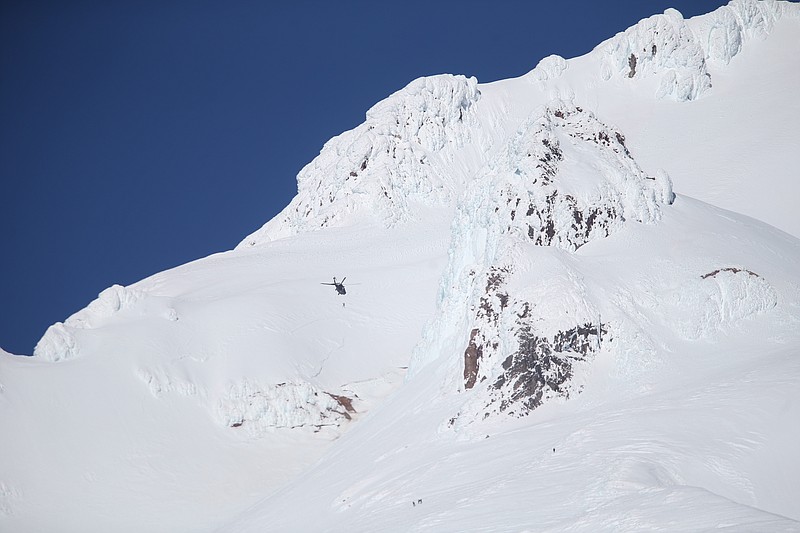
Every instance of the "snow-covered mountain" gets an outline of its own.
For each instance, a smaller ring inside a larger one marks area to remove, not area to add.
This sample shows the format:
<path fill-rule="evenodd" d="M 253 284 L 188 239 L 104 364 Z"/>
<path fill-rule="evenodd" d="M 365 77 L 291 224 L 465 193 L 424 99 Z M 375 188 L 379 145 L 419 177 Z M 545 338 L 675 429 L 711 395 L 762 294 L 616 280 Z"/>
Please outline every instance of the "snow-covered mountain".
<path fill-rule="evenodd" d="M 369 110 L 364 124 L 331 140 L 298 176 L 298 194 L 285 210 L 231 250 L 153 276 L 128 287 L 115 286 L 44 335 L 30 359 L 0 353 L 0 530 L 19 531 L 524 531 L 618 531 L 665 530 L 800 531 L 800 425 L 800 218 L 797 213 L 800 125 L 800 5 L 783 2 L 736 0 L 712 13 L 685 21 L 674 9 L 644 20 L 577 59 L 549 56 L 523 77 L 491 83 L 447 75 L 418 79 Z M 323 285 L 334 276 L 347 278 L 345 296 Z"/>

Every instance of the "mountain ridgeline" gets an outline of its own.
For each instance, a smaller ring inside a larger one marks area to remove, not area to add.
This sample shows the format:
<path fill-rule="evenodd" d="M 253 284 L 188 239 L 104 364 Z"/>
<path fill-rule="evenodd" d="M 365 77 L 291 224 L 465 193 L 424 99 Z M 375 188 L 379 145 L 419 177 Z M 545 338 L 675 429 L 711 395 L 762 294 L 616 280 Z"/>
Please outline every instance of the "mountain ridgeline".
<path fill-rule="evenodd" d="M 582 387 L 573 379 L 577 368 L 589 365 L 597 352 L 616 340 L 615 350 L 634 350 L 624 342 L 635 332 L 632 342 L 656 345 L 643 322 L 622 302 L 609 317 L 608 303 L 619 300 L 598 285 L 587 289 L 587 269 L 595 268 L 578 259 L 582 248 L 632 225 L 655 226 L 675 199 L 671 178 L 661 168 L 642 169 L 623 132 L 586 107 L 578 90 L 567 82 L 571 62 L 551 55 L 520 79 L 479 86 L 477 79 L 448 75 L 421 78 L 369 109 L 363 124 L 330 140 L 297 177 L 298 194 L 283 211 L 236 247 L 240 252 L 288 237 L 331 228 L 370 226 L 401 229 L 420 221 L 432 209 L 450 219 L 449 260 L 440 283 L 438 308 L 415 349 L 408 375 L 415 375 L 434 359 L 447 360 L 450 388 L 467 394 L 471 421 L 501 413 L 521 416 L 553 397 L 568 397 Z M 751 39 L 765 39 L 781 17 L 798 17 L 797 7 L 782 2 L 734 1 L 708 15 L 687 21 L 675 10 L 652 16 L 601 44 L 591 55 L 590 84 L 612 92 L 619 88 L 652 90 L 651 99 L 684 103 L 703 98 L 713 89 L 713 67 L 726 67 Z M 674 304 L 664 316 L 684 337 L 696 339 L 775 306 L 776 296 L 768 281 L 759 275 L 736 275 L 749 266 L 711 263 L 706 269 L 725 273 L 708 281 L 693 274 L 694 294 L 734 291 L 725 308 L 703 308 L 705 322 L 688 324 L 681 318 L 692 309 Z M 282 382 L 255 386 L 245 377 L 220 398 L 214 412 L 228 425 L 290 417 L 294 422 L 275 422 L 275 427 L 303 426 L 306 392 L 293 400 L 298 416 L 270 411 L 268 400 L 260 411 L 248 408 L 254 397 L 272 398 L 274 391 L 314 390 L 314 398 L 325 398 L 325 409 L 307 417 L 309 425 L 318 425 L 327 412 L 335 414 L 336 425 L 350 421 L 331 394 L 304 381 L 286 388 Z M 113 286 L 82 311 L 50 327 L 34 351 L 35 358 L 54 362 L 72 359 L 81 353 L 77 332 L 98 327 L 122 310 L 141 305 L 148 295 L 140 289 Z M 522 84 L 530 93 L 527 98 L 511 97 L 503 84 Z M 179 313 L 162 301 L 160 315 L 176 322 Z M 158 381 L 148 369 L 138 372 L 150 386 Z M 721 277 L 733 279 L 719 288 Z"/>
<path fill-rule="evenodd" d="M 484 418 L 491 413 L 524 414 L 553 396 L 567 397 L 581 388 L 573 380 L 575 365 L 589 365 L 595 353 L 617 336 L 615 330 L 637 330 L 637 343 L 648 326 L 617 310 L 623 324 L 607 322 L 587 290 L 579 261 L 561 258 L 593 241 L 607 237 L 628 224 L 655 225 L 674 199 L 671 179 L 662 168 L 642 169 L 626 143 L 626 134 L 585 108 L 574 90 L 560 88 L 557 82 L 569 68 L 569 62 L 558 56 L 547 57 L 523 78 L 532 88 L 534 105 L 510 103 L 469 77 L 445 75 L 418 79 L 369 110 L 364 124 L 327 142 L 320 155 L 298 174 L 298 195 L 284 211 L 240 244 L 241 249 L 290 235 L 367 220 L 388 227 L 419 219 L 419 209 L 435 208 L 454 210 L 448 263 L 440 290 L 440 307 L 417 348 L 410 371 L 412 375 L 436 356 L 450 360 L 452 387 L 482 398 L 473 418 Z M 798 17 L 797 7 L 779 2 L 735 1 L 690 24 L 673 8 L 644 20 L 596 48 L 596 83 L 653 86 L 652 99 L 688 102 L 702 98 L 713 88 L 712 68 L 728 65 L 750 39 L 764 39 L 782 16 Z M 736 317 L 761 313 L 775 304 L 774 290 L 761 277 L 739 280 L 754 289 L 734 297 L 732 307 L 742 310 Z M 560 290 L 540 295 L 529 284 L 513 283 L 514 279 L 540 279 Z M 548 296 L 571 302 L 555 308 L 543 304 Z M 541 258 L 523 267 L 518 259 L 525 254 Z M 708 332 L 734 320 L 722 316 Z"/>
<path fill-rule="evenodd" d="M 800 5 L 781 1 L 735 0 L 711 13 L 686 20 L 674 9 L 649 17 L 578 58 L 546 57 L 523 77 L 486 83 L 456 74 L 417 79 L 368 110 L 363 124 L 330 140 L 297 177 L 298 194 L 284 210 L 230 250 L 160 273 L 127 287 L 112 285 L 88 306 L 49 328 L 28 359 L 0 353 L 0 421 L 6 430 L 0 461 L 0 529 L 12 531 L 306 531 L 571 530 L 575 531 L 708 530 L 729 525 L 738 531 L 797 531 L 800 467 L 796 457 L 800 331 L 800 230 L 795 212 L 800 114 L 800 69 L 796 69 Z M 347 276 L 347 292 L 329 288 L 332 276 Z"/>

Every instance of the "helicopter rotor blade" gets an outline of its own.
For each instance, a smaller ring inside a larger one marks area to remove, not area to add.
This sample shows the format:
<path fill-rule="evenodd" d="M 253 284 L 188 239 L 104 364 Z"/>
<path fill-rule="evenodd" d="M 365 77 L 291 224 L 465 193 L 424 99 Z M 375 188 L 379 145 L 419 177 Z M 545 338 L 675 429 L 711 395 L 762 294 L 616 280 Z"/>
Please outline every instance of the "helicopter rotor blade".
<path fill-rule="evenodd" d="M 338 283 L 343 284 L 346 279 L 346 277 L 342 279 L 342 280 Z"/>

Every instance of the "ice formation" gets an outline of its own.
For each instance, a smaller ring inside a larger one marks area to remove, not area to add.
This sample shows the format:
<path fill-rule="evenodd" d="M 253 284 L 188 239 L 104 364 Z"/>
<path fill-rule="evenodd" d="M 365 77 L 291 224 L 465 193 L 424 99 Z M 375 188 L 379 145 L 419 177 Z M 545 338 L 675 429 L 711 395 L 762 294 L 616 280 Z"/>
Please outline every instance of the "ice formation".
<path fill-rule="evenodd" d="M 343 396 L 326 392 L 307 382 L 285 383 L 266 385 L 247 378 L 230 386 L 227 392 L 219 401 L 217 407 L 217 419 L 224 425 L 235 428 L 243 427 L 252 434 L 258 435 L 271 428 L 287 428 L 337 426 L 349 419 L 354 411 L 350 399 Z"/>
<path fill-rule="evenodd" d="M 330 140 L 318 156 L 297 175 L 298 194 L 280 214 L 242 242 L 239 246 L 248 246 L 309 230 L 352 223 L 355 215 L 376 215 L 382 224 L 389 225 L 408 218 L 410 203 L 438 206 L 451 202 L 455 184 L 447 166 L 455 151 L 469 141 L 475 121 L 475 106 L 480 97 L 476 79 L 460 76 L 443 75 L 417 79 L 401 90 L 375 105 L 368 111 L 363 124 Z"/>
<path fill-rule="evenodd" d="M 480 90 L 476 79 L 462 76 L 442 75 L 420 78 L 371 108 L 363 124 L 330 140 L 315 159 L 297 175 L 298 194 L 279 215 L 242 241 L 238 247 L 245 247 L 320 228 L 349 225 L 365 217 L 374 217 L 385 226 L 414 219 L 414 205 L 432 206 L 454 205 L 466 184 L 475 178 L 475 172 L 488 160 L 487 145 L 465 154 L 463 149 L 481 135 L 480 128 L 494 129 L 496 118 L 488 120 L 479 113 Z M 655 97 L 687 102 L 701 97 L 713 86 L 709 64 L 726 65 L 738 54 L 747 39 L 765 37 L 782 16 L 797 16 L 797 12 L 776 1 L 736 0 L 703 17 L 686 21 L 677 10 L 671 9 L 643 20 L 599 45 L 599 78 L 606 80 L 655 80 Z M 547 84 L 560 79 L 568 69 L 569 62 L 556 54 L 543 58 L 525 78 L 535 85 L 554 90 L 565 99 L 574 95 L 568 85 L 555 89 Z M 505 141 L 501 134 L 495 141 L 502 145 Z"/>
<path fill-rule="evenodd" d="M 769 282 L 756 273 L 746 269 L 731 267 L 724 267 L 685 281 L 681 286 L 665 295 L 661 302 L 661 309 L 664 314 L 671 318 L 672 328 L 680 337 L 690 340 L 712 337 L 717 332 L 731 329 L 744 319 L 754 317 L 775 307 L 777 303 L 777 294 Z"/>
<path fill-rule="evenodd" d="M 660 79 L 657 97 L 670 97 L 678 101 L 695 100 L 711 87 L 711 77 L 706 67 L 705 54 L 680 13 L 673 9 L 668 9 L 665 13 L 647 18 L 605 43 L 605 60 L 603 67 L 603 78 L 622 77 L 639 79 L 656 76 Z"/>
<path fill-rule="evenodd" d="M 541 82 L 552 80 L 559 78 L 568 67 L 568 63 L 563 57 L 556 55 L 551 55 L 542 59 L 532 71 L 527 74 L 528 78 Z"/>
<path fill-rule="evenodd" d="M 784 16 L 797 16 L 797 9 L 788 9 L 785 3 L 772 0 L 734 0 L 727 5 L 721 7 L 707 16 L 699 18 L 695 21 L 700 44 L 704 49 L 709 60 L 718 64 L 727 65 L 741 50 L 744 44 L 748 39 L 757 38 L 763 39 L 769 34 L 777 21 Z"/>
<path fill-rule="evenodd" d="M 142 298 L 142 292 L 117 285 L 113 285 L 103 291 L 85 308 L 75 313 L 62 323 L 58 322 L 50 326 L 35 347 L 33 355 L 38 358 L 48 361 L 58 361 L 71 359 L 76 355 L 78 350 L 76 341 L 73 334 L 75 330 L 95 328 L 101 325 L 109 318 L 119 311 L 131 306 Z"/>
<path fill-rule="evenodd" d="M 662 208 L 673 201 L 672 185 L 666 175 L 649 176 L 639 168 L 626 146 L 624 135 L 575 104 L 554 101 L 527 121 L 487 169 L 486 173 L 470 184 L 453 222 L 449 265 L 442 281 L 440 315 L 434 319 L 416 353 L 411 375 L 442 352 L 452 358 L 451 386 L 463 391 L 475 388 L 484 389 L 477 410 L 485 416 L 493 411 L 522 415 L 554 395 L 570 395 L 573 364 L 589 359 L 600 347 L 607 328 L 587 293 L 581 272 L 562 257 L 562 253 L 574 252 L 589 241 L 604 238 L 630 222 L 653 224 L 659 220 Z"/>
<path fill-rule="evenodd" d="M 601 45 L 604 55 L 601 70 L 602 79 L 623 78 L 638 79 L 655 78 L 658 82 L 656 98 L 668 98 L 680 101 L 694 100 L 704 95 L 712 86 L 712 77 L 708 67 L 708 61 L 725 66 L 741 51 L 744 41 L 753 37 L 763 38 L 769 33 L 777 20 L 786 13 L 796 16 L 796 10 L 787 10 L 785 4 L 777 1 L 735 0 L 699 20 L 686 21 L 676 9 L 668 9 L 662 14 L 645 19 Z"/>

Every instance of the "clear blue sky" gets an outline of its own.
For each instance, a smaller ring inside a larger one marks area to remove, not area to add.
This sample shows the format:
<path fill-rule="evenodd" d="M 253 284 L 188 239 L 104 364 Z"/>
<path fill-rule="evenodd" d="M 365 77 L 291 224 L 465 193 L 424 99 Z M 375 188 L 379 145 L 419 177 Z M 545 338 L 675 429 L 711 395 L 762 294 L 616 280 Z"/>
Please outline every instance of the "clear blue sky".
<path fill-rule="evenodd" d="M 575 57 L 645 17 L 674 6 L 687 17 L 713 10 L 725 2 L 698 0 L 645 0 L 549 2 L 519 1 L 238 1 L 234 2 L 160 1 L 117 2 L 5 0 L 0 7 L 0 346 L 14 353 L 29 354 L 47 327 L 87 305 L 101 290 L 115 283 L 128 285 L 157 272 L 230 248 L 281 210 L 296 193 L 295 174 L 317 154 L 327 139 L 362 122 L 366 109 L 419 76 L 446 73 L 473 75 L 483 82 L 522 75 L 548 54 Z"/>

